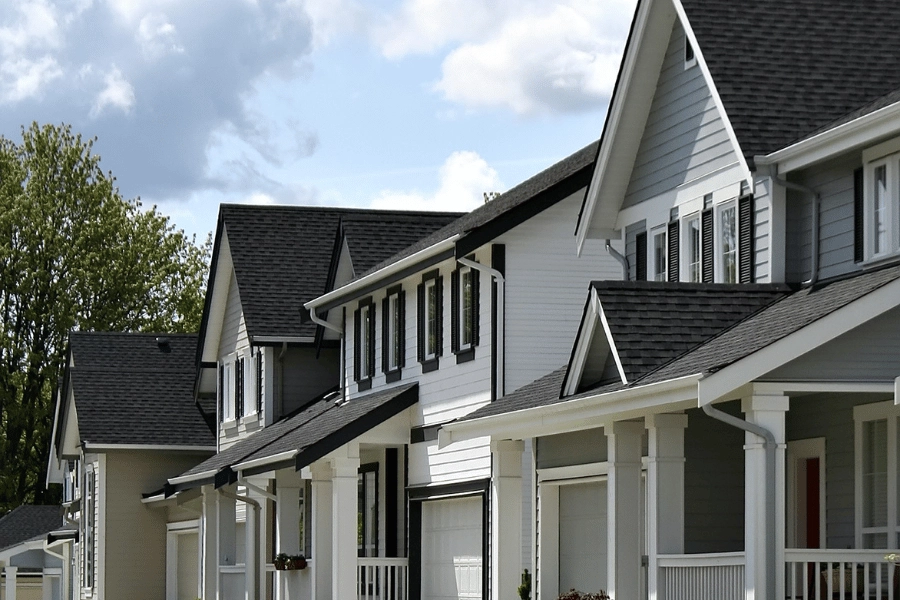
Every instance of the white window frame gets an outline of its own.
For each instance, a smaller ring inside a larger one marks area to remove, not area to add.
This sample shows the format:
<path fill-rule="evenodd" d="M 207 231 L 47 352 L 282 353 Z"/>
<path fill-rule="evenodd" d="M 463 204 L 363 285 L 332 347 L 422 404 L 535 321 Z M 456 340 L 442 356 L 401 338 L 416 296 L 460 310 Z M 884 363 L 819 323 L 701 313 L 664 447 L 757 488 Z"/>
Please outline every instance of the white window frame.
<path fill-rule="evenodd" d="M 389 295 L 387 299 L 387 339 L 382 341 L 383 344 L 387 344 L 387 355 L 388 362 L 386 371 L 391 372 L 403 368 L 399 361 L 402 354 L 402 348 L 400 347 L 401 339 L 398 335 L 402 328 L 405 324 L 400 323 L 400 290 Z"/>
<path fill-rule="evenodd" d="M 900 546 L 900 517 L 898 517 L 898 475 L 898 428 L 900 428 L 900 406 L 895 405 L 892 401 L 855 406 L 853 411 L 855 460 L 855 539 L 857 548 L 864 548 L 864 536 L 871 535 L 885 534 L 887 548 L 895 548 Z M 865 423 L 886 420 L 887 424 L 887 462 L 886 503 L 887 517 L 885 526 L 863 527 L 863 506 L 864 500 L 863 469 L 864 461 L 863 428 Z"/>
<path fill-rule="evenodd" d="M 475 309 L 474 303 L 475 293 L 473 285 L 473 273 L 471 268 L 467 266 L 461 266 L 458 273 L 459 281 L 459 305 L 453 309 L 458 310 L 457 321 L 458 330 L 459 350 L 462 351 L 467 350 L 473 347 L 474 339 L 474 329 L 472 326 L 472 313 Z M 466 292 L 466 279 L 468 279 L 470 284 L 468 296 Z M 468 315 L 466 309 L 466 303 L 467 295 L 469 300 Z M 469 337 L 467 341 L 465 335 L 468 327 Z"/>
<path fill-rule="evenodd" d="M 683 47 L 683 52 L 684 66 L 685 70 L 689 69 L 697 64 L 696 50 L 693 47 L 686 33 L 685 33 L 683 38 L 684 42 Z"/>
<path fill-rule="evenodd" d="M 651 281 L 667 281 L 668 271 L 668 231 L 666 223 L 653 228 L 650 232 L 650 239 L 649 244 L 647 273 Z M 656 258 L 656 252 L 657 248 L 656 241 L 660 236 L 662 239 L 662 269 L 657 269 Z"/>
<path fill-rule="evenodd" d="M 681 247 L 680 251 L 681 269 L 682 275 L 681 280 L 686 282 L 699 283 L 703 281 L 703 238 L 701 212 L 697 211 L 683 217 L 680 224 L 681 230 Z M 697 279 L 691 278 L 691 252 L 692 248 L 691 239 L 691 223 L 697 222 L 697 229 L 698 233 L 697 242 Z"/>
<path fill-rule="evenodd" d="M 738 209 L 736 200 L 729 200 L 715 206 L 713 231 L 714 239 L 714 260 L 715 272 L 714 281 L 722 283 L 738 283 L 740 279 L 740 262 Z M 734 244 L 733 251 L 735 268 L 733 281 L 726 281 L 725 264 L 724 228 L 722 220 L 724 212 L 729 209 L 733 210 Z"/>
<path fill-rule="evenodd" d="M 370 346 L 375 344 L 375 339 L 370 339 L 371 330 L 370 319 L 375 319 L 374 310 L 374 304 L 368 303 L 359 306 L 359 323 L 360 327 L 359 336 L 359 340 L 360 346 L 357 353 L 360 363 L 359 367 L 360 380 L 366 380 L 371 378 L 371 374 L 374 370 L 374 366 L 369 362 L 372 358 L 372 354 L 370 354 Z"/>
<path fill-rule="evenodd" d="M 876 261 L 900 253 L 900 138 L 896 138 L 863 151 L 864 174 L 863 209 L 863 229 L 864 261 Z M 881 167 L 886 169 L 886 194 L 884 212 L 884 219 L 886 231 L 886 247 L 876 252 L 875 245 L 875 170 Z"/>
<path fill-rule="evenodd" d="M 221 421 L 224 423 L 235 420 L 235 398 L 234 381 L 236 364 L 235 355 L 231 355 L 221 361 L 222 370 L 220 395 L 221 393 L 220 406 L 223 412 Z"/>
<path fill-rule="evenodd" d="M 425 360 L 432 360 L 438 356 L 437 339 L 436 332 L 440 329 L 440 324 L 436 322 L 438 310 L 437 304 L 442 300 L 437 297 L 437 278 L 432 278 L 424 282 L 424 306 L 423 325 L 425 330 L 424 345 L 424 354 Z M 435 303 L 433 307 L 430 301 L 433 294 Z"/>
<path fill-rule="evenodd" d="M 97 488 L 97 473 L 93 465 L 88 465 L 85 469 L 84 482 L 85 480 L 83 516 L 84 539 L 82 545 L 83 552 L 82 561 L 82 587 L 87 590 L 93 590 L 95 581 L 97 524 L 96 520 Z"/>

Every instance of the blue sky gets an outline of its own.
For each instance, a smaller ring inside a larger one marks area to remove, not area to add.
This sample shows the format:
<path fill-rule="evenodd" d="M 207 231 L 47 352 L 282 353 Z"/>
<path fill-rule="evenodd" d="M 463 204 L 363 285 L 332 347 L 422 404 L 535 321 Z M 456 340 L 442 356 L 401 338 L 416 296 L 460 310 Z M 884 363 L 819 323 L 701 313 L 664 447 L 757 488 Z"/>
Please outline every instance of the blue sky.
<path fill-rule="evenodd" d="M 219 202 L 289 203 L 468 211 L 479 204 L 483 192 L 506 190 L 599 137 L 635 0 L 203 0 L 5 0 L 0 6 L 0 135 L 17 140 L 21 126 L 32 121 L 70 124 L 84 136 L 96 137 L 103 168 L 113 172 L 123 194 L 158 206 L 178 227 L 203 236 L 214 227 Z"/>

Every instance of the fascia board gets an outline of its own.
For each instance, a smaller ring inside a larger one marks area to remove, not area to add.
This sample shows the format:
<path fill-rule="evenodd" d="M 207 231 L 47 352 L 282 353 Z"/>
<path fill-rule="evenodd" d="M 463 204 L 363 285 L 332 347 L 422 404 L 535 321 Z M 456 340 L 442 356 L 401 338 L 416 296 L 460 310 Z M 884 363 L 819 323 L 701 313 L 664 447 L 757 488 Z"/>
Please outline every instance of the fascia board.
<path fill-rule="evenodd" d="M 706 377 L 698 385 L 698 405 L 702 407 L 718 400 L 744 385 L 755 380 L 776 368 L 783 365 L 894 308 L 900 303 L 900 280 L 895 280 L 808 325 Z"/>
<path fill-rule="evenodd" d="M 439 433 L 439 446 L 486 436 L 496 439 L 518 439 L 569 432 L 598 427 L 612 419 L 623 419 L 632 418 L 659 411 L 663 407 L 667 410 L 680 410 L 696 406 L 697 383 L 703 375 L 695 374 L 667 381 L 584 397 L 543 406 L 468 421 L 454 422 L 444 425 Z"/>
<path fill-rule="evenodd" d="M 179 452 L 193 452 L 216 453 L 216 446 L 174 445 L 150 444 L 98 444 L 85 442 L 84 446 L 85 450 L 94 452 L 124 450 L 133 451 L 156 451 Z"/>
<path fill-rule="evenodd" d="M 244 470 L 254 469 L 261 466 L 265 466 L 271 464 L 279 463 L 293 459 L 299 451 L 295 449 L 269 456 L 234 464 L 231 467 L 236 473 Z"/>
<path fill-rule="evenodd" d="M 591 348 L 591 343 L 597 323 L 599 303 L 596 290 L 592 288 L 590 292 L 590 300 L 584 312 L 583 321 L 579 336 L 576 341 L 575 352 L 572 358 L 570 367 L 565 376 L 565 384 L 563 390 L 564 396 L 570 396 L 576 393 L 582 377 L 588 354 Z"/>
<path fill-rule="evenodd" d="M 174 477 L 169 479 L 168 481 L 171 485 L 175 486 L 196 481 L 213 478 L 217 473 L 219 469 L 215 469 L 193 474 L 190 475 Z"/>
<path fill-rule="evenodd" d="M 783 174 L 803 168 L 851 150 L 873 143 L 886 136 L 900 134 L 900 101 L 873 112 L 772 153 L 754 159 L 758 165 L 778 164 L 778 173 Z"/>
<path fill-rule="evenodd" d="M 209 313 L 209 317 L 204 337 L 200 342 L 202 346 L 201 362 L 217 362 L 219 346 L 231 279 L 234 275 L 234 271 L 227 231 L 223 226 L 223 231 L 221 239 L 221 245 L 217 259 L 215 279 L 212 284 Z"/>

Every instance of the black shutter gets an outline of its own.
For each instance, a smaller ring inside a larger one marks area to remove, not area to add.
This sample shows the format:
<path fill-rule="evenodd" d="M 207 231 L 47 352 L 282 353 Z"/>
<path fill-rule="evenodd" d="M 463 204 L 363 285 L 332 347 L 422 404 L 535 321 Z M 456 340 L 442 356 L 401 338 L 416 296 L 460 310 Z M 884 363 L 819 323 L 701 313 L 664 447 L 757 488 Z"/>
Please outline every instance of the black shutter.
<path fill-rule="evenodd" d="M 471 313 L 472 323 L 472 346 L 475 346 L 479 344 L 479 322 L 480 282 L 480 272 L 473 268 L 471 272 L 472 292 L 472 309 Z"/>
<path fill-rule="evenodd" d="M 244 376 L 243 371 L 244 363 L 244 359 L 242 358 L 235 361 L 235 418 L 238 418 L 244 415 L 243 406 L 243 390 Z"/>
<path fill-rule="evenodd" d="M 256 399 L 257 413 L 262 415 L 263 403 L 263 381 L 262 383 L 263 375 L 262 353 L 259 348 L 255 356 L 256 361 Z"/>
<path fill-rule="evenodd" d="M 405 299 L 405 290 L 398 291 L 398 310 L 399 314 L 398 325 L 398 336 L 399 340 L 398 357 L 398 367 L 402 367 L 405 366 L 405 346 L 406 342 L 405 338 L 406 328 Z"/>
<path fill-rule="evenodd" d="M 461 306 L 460 291 L 460 271 L 457 269 L 451 273 L 451 348 L 453 353 L 457 353 L 460 348 L 460 344 L 459 335 Z"/>
<path fill-rule="evenodd" d="M 738 201 L 738 233 L 739 243 L 738 247 L 739 283 L 753 283 L 755 245 L 754 224 L 754 198 L 752 194 L 743 196 Z"/>
<path fill-rule="evenodd" d="M 218 369 L 218 410 L 219 422 L 223 422 L 224 418 L 224 365 L 219 364 Z"/>
<path fill-rule="evenodd" d="M 680 280 L 679 267 L 679 220 L 674 220 L 669 222 L 667 236 L 668 251 L 667 256 L 667 277 L 669 282 L 677 282 Z"/>
<path fill-rule="evenodd" d="M 701 249 L 702 281 L 705 283 L 713 283 L 715 278 L 714 273 L 714 239 L 713 234 L 714 216 L 713 209 L 707 209 L 701 213 Z"/>
<path fill-rule="evenodd" d="M 636 249 L 635 254 L 635 263 L 636 280 L 641 281 L 647 281 L 647 232 L 642 232 L 636 235 L 635 242 Z"/>
<path fill-rule="evenodd" d="M 360 347 L 361 339 L 360 329 L 361 325 L 361 316 L 360 311 L 358 308 L 354 313 L 354 350 L 353 354 L 354 362 L 354 380 L 358 382 L 361 378 L 361 356 L 362 356 Z"/>
<path fill-rule="evenodd" d="M 390 335 L 389 323 L 391 318 L 390 311 L 390 297 L 388 294 L 382 301 L 382 372 L 388 372 L 389 368 L 390 348 L 393 343 L 393 340 Z"/>
<path fill-rule="evenodd" d="M 425 285 L 420 283 L 417 287 L 417 331 L 418 353 L 418 362 L 425 362 L 425 337 L 426 337 L 424 316 L 425 306 Z"/>
<path fill-rule="evenodd" d="M 859 168 L 854 171 L 854 262 L 861 262 L 864 258 L 864 173 L 862 168 Z"/>
<path fill-rule="evenodd" d="M 437 277 L 435 281 L 436 307 L 436 342 L 435 356 L 437 357 L 442 355 L 443 343 L 443 300 L 442 277 Z"/>
<path fill-rule="evenodd" d="M 368 324 L 368 335 L 366 352 L 368 356 L 368 371 L 365 377 L 370 378 L 374 377 L 375 371 L 375 340 L 376 326 L 375 303 L 370 303 L 367 310 Z"/>

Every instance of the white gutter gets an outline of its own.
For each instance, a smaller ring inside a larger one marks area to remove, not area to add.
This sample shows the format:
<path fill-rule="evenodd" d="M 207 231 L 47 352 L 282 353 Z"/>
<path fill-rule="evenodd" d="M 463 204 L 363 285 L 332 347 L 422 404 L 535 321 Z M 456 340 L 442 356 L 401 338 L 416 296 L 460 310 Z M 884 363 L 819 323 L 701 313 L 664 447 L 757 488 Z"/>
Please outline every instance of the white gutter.
<path fill-rule="evenodd" d="M 492 350 L 496 355 L 497 375 L 495 398 L 501 398 L 505 392 L 505 358 L 504 354 L 505 340 L 505 277 L 497 270 L 493 268 L 466 258 L 459 258 L 458 262 L 497 279 L 497 298 L 496 323 L 497 339 L 492 341 Z"/>
<path fill-rule="evenodd" d="M 779 164 L 781 173 L 792 171 L 855 147 L 870 143 L 874 138 L 890 135 L 900 130 L 900 101 L 853 120 L 767 155 L 754 157 L 755 164 L 759 166 Z"/>
<path fill-rule="evenodd" d="M 460 233 L 454 235 L 431 246 L 399 260 L 383 268 L 312 300 L 303 305 L 312 314 L 318 306 L 347 295 L 358 289 L 365 287 L 415 264 L 431 256 L 455 247 L 456 241 L 461 237 Z"/>
<path fill-rule="evenodd" d="M 190 475 L 174 477 L 168 480 L 171 485 L 177 485 L 191 482 L 211 477 L 214 477 L 218 470 L 211 470 Z"/>
<path fill-rule="evenodd" d="M 131 444 L 96 444 L 85 442 L 84 445 L 85 450 L 92 451 L 136 450 L 145 451 L 163 451 L 202 452 L 216 453 L 216 446 L 189 446 L 167 445 Z"/>
<path fill-rule="evenodd" d="M 297 450 L 290 450 L 281 453 L 266 457 L 255 459 L 232 465 L 232 470 L 236 472 L 267 465 L 286 460 L 288 460 L 296 456 L 298 452 Z"/>

